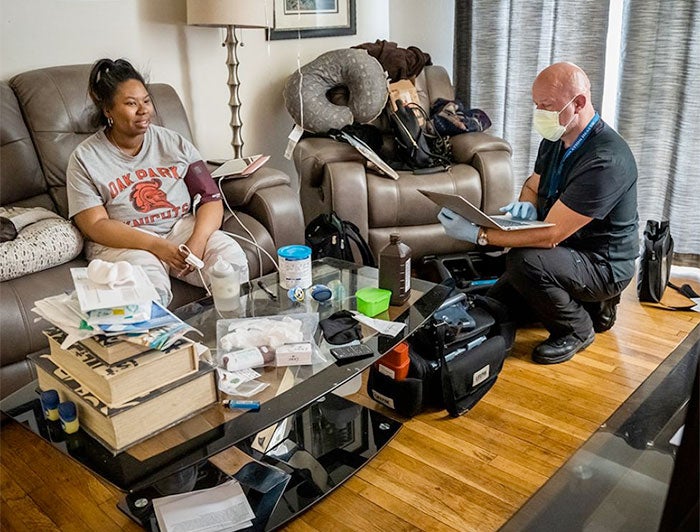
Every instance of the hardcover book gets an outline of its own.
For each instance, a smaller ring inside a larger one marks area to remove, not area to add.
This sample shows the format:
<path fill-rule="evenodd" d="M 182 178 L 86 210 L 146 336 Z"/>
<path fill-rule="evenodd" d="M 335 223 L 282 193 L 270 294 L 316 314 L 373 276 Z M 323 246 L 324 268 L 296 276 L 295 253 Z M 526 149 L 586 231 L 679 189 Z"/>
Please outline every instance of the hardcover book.
<path fill-rule="evenodd" d="M 99 335 L 81 340 L 80 342 L 106 363 L 111 365 L 140 354 L 150 350 L 147 346 L 125 341 L 118 337 L 114 336 Z"/>
<path fill-rule="evenodd" d="M 91 390 L 57 365 L 48 354 L 36 354 L 28 356 L 36 368 L 40 390 L 54 389 L 58 391 L 61 401 L 72 401 L 76 404 L 80 426 L 99 440 L 115 453 L 119 452 L 169 427 L 190 417 L 217 402 L 217 390 L 214 366 L 202 361 L 199 370 L 165 386 L 156 389 L 143 396 L 115 408 L 106 404 L 93 394 Z"/>
<path fill-rule="evenodd" d="M 110 405 L 119 405 L 197 371 L 199 359 L 194 341 L 184 338 L 180 339 L 167 350 L 149 350 L 138 355 L 111 365 L 106 363 L 85 345 L 79 342 L 66 349 L 61 348 L 61 344 L 67 335 L 61 330 L 54 327 L 43 332 L 48 338 L 53 361 L 59 366 L 89 388 L 101 401 Z"/>

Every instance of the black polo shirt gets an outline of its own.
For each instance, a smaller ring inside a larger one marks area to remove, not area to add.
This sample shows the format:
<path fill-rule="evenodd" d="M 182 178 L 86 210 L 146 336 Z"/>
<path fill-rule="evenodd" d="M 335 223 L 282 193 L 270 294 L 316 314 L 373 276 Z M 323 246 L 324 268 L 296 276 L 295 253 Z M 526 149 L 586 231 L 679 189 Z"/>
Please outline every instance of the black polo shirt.
<path fill-rule="evenodd" d="M 562 140 L 554 142 L 543 140 L 540 145 L 534 171 L 541 176 L 538 192 L 538 212 L 540 219 L 544 219 L 557 198 L 573 211 L 594 219 L 560 244 L 579 251 L 593 252 L 610 262 L 615 282 L 632 278 L 635 270 L 634 262 L 638 254 L 637 169 L 633 154 L 624 139 L 601 119 L 593 128 L 588 138 L 563 162 L 559 191 L 548 198 L 549 184 L 565 152 Z"/>

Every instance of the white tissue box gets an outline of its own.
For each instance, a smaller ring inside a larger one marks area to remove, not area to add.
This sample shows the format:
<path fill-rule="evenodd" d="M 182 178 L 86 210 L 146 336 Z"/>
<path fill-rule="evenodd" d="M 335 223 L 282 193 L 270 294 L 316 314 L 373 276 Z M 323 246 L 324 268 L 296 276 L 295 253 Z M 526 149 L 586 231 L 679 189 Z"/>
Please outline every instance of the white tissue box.
<path fill-rule="evenodd" d="M 276 348 L 276 366 L 288 366 L 307 365 L 312 363 L 312 345 L 308 342 L 300 342 L 298 343 L 294 343 L 284 344 Z"/>

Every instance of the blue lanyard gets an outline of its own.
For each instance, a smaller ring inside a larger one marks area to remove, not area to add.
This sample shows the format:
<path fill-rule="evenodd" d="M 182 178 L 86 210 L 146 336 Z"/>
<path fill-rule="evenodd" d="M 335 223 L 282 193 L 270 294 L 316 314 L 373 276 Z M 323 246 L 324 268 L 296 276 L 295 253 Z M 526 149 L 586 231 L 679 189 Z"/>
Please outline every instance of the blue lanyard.
<path fill-rule="evenodd" d="M 559 187 L 561 180 L 561 175 L 564 163 L 569 156 L 580 147 L 590 134 L 593 128 L 598 122 L 600 118 L 598 113 L 596 112 L 586 127 L 579 135 L 574 142 L 565 152 L 554 173 L 550 177 L 548 185 L 548 198 L 554 197 L 559 191 Z"/>

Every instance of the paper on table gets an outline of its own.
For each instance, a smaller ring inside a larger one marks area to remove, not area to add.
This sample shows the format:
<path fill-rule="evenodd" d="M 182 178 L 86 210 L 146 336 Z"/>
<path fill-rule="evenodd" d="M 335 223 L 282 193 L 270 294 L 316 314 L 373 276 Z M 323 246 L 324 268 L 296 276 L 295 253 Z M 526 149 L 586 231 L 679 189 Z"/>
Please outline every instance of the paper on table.
<path fill-rule="evenodd" d="M 61 329 L 67 334 L 66 338 L 61 345 L 65 350 L 76 342 L 95 335 L 99 332 L 91 329 L 81 328 L 81 323 L 85 322 L 87 316 L 81 311 L 75 294 L 60 294 L 35 301 L 32 311 L 53 325 Z"/>
<path fill-rule="evenodd" d="M 374 318 L 370 318 L 356 311 L 351 311 L 355 320 L 368 326 L 375 330 L 381 334 L 392 336 L 395 336 L 405 328 L 407 324 L 385 320 L 382 320 Z"/>
<path fill-rule="evenodd" d="M 87 312 L 92 310 L 138 304 L 160 299 L 152 283 L 141 266 L 133 266 L 134 284 L 110 288 L 106 285 L 98 285 L 88 280 L 87 268 L 70 268 L 81 310 Z"/>
<path fill-rule="evenodd" d="M 242 529 L 252 525 L 251 521 L 255 516 L 239 483 L 234 479 L 212 488 L 158 498 L 153 499 L 154 511 L 161 531 L 211 532 L 228 530 L 233 531 Z"/>

